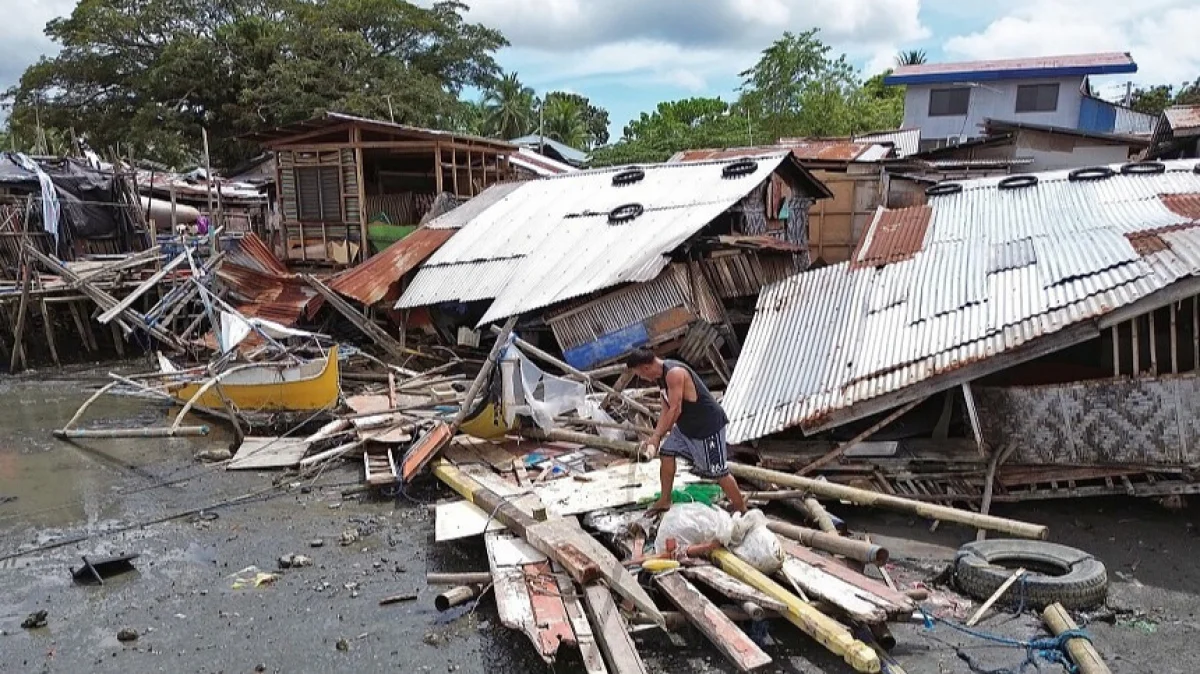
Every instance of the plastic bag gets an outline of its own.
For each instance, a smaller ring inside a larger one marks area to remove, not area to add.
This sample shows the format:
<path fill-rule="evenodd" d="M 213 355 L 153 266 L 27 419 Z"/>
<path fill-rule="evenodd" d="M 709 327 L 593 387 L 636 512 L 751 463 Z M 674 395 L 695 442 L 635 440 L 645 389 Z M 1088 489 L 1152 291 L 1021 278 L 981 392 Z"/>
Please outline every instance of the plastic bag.
<path fill-rule="evenodd" d="M 669 510 L 660 522 L 655 541 L 655 551 L 665 551 L 667 539 L 675 539 L 677 547 L 684 547 L 717 541 L 724 545 L 729 545 L 733 532 L 733 519 L 727 512 L 699 503 L 677 504 Z"/>
<path fill-rule="evenodd" d="M 782 568 L 784 557 L 783 549 L 774 533 L 768 529 L 766 516 L 759 510 L 752 510 L 744 514 L 734 515 L 731 519 L 731 537 L 729 548 L 731 552 L 763 573 L 769 575 L 776 573 Z"/>

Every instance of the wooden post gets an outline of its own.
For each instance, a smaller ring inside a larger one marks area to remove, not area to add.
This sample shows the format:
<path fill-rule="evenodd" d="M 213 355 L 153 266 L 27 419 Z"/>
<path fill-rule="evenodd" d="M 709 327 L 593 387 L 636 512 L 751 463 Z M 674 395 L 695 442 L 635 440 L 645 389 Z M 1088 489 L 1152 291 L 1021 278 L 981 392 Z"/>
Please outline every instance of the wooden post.
<path fill-rule="evenodd" d="M 969 381 L 962 384 L 962 391 L 970 425 L 976 443 L 977 449 L 981 457 L 986 457 L 987 455 L 982 434 L 982 430 L 978 413 L 978 410 L 971 386 Z"/>
<path fill-rule="evenodd" d="M 92 322 L 85 303 L 82 301 L 78 303 L 72 303 L 72 306 L 77 306 L 83 325 L 83 333 L 86 339 L 90 344 L 90 349 L 94 352 L 99 351 L 99 345 L 92 327 Z"/>
<path fill-rule="evenodd" d="M 1196 296 L 1192 298 L 1193 354 L 1193 371 L 1200 371 L 1200 296 Z"/>
<path fill-rule="evenodd" d="M 1173 302 L 1169 305 L 1170 321 L 1170 334 L 1171 374 L 1179 374 L 1178 353 L 1177 322 L 1177 303 Z"/>
<path fill-rule="evenodd" d="M 208 235 L 210 239 L 210 253 L 215 255 L 217 251 L 217 245 L 216 234 L 217 224 L 214 218 L 214 211 L 212 187 L 213 181 L 207 129 L 202 126 L 202 136 L 204 157 L 206 173 L 207 211 L 206 216 L 209 220 L 209 228 Z"/>
<path fill-rule="evenodd" d="M 120 358 L 124 359 L 126 354 L 125 353 L 124 338 L 118 326 L 117 322 L 109 323 L 114 344 Z"/>
<path fill-rule="evenodd" d="M 74 326 L 75 325 L 80 342 L 83 344 L 85 350 L 90 353 L 94 351 L 92 343 L 89 340 L 85 332 L 83 317 L 80 315 L 79 308 L 76 302 L 69 300 L 66 304 L 71 315 Z"/>
<path fill-rule="evenodd" d="M 460 196 L 459 189 L 459 168 L 457 162 L 457 146 L 455 145 L 451 147 L 452 184 L 455 196 L 456 197 Z"/>
<path fill-rule="evenodd" d="M 361 261 L 365 261 L 369 256 L 369 244 L 367 215 L 365 197 L 366 197 L 365 178 L 364 152 L 361 146 L 361 130 L 356 125 L 352 130 L 352 140 L 356 144 L 355 153 L 357 192 L 359 211 L 359 220 L 361 241 L 360 245 Z"/>
<path fill-rule="evenodd" d="M 1148 330 L 1149 344 L 1150 366 L 1151 376 L 1157 377 L 1158 373 L 1157 342 L 1155 312 L 1151 311 L 1148 315 Z"/>
<path fill-rule="evenodd" d="M 1088 640 L 1080 638 L 1072 638 L 1067 641 L 1066 648 L 1069 655 L 1081 674 L 1111 674 L 1111 670 L 1107 666 L 1094 647 Z M 1051 632 L 1057 636 L 1070 630 L 1078 629 L 1078 626 L 1060 603 L 1055 603 L 1045 609 L 1042 616 Z"/>
<path fill-rule="evenodd" d="M 1112 338 L 1112 348 L 1113 374 L 1114 378 L 1119 378 L 1121 374 L 1120 367 L 1119 331 L 1119 325 L 1114 325 L 1110 330 Z"/>
<path fill-rule="evenodd" d="M 174 236 L 178 226 L 177 203 L 177 194 L 173 185 L 170 189 L 170 204 L 171 210 L 170 214 L 171 218 L 171 229 L 168 235 L 172 237 Z M 157 237 L 155 237 L 155 245 L 157 245 Z"/>
<path fill-rule="evenodd" d="M 436 190 L 435 195 L 443 193 L 444 184 L 441 144 L 435 143 L 434 155 L 435 157 L 435 178 Z"/>
<path fill-rule="evenodd" d="M 471 197 L 475 196 L 475 187 L 473 177 L 473 172 L 472 153 L 468 145 L 467 155 L 468 188 L 468 196 Z"/>
<path fill-rule="evenodd" d="M 46 301 L 43 290 L 43 294 L 40 300 L 40 306 L 45 336 L 50 350 L 53 362 L 56 366 L 61 367 L 61 363 L 54 338 L 54 331 L 53 318 L 49 306 Z"/>
<path fill-rule="evenodd" d="M 23 247 L 21 256 L 22 264 L 23 284 L 14 332 L 14 345 L 10 363 L 10 372 L 16 372 L 18 360 L 23 368 L 27 368 L 28 364 L 23 345 L 23 337 L 25 320 L 28 312 L 28 305 L 31 288 L 31 262 Z"/>
<path fill-rule="evenodd" d="M 1139 317 L 1135 317 L 1130 320 L 1132 340 L 1132 352 L 1133 364 L 1132 375 L 1136 378 L 1140 377 L 1142 370 L 1140 360 L 1139 338 L 1138 329 Z"/>

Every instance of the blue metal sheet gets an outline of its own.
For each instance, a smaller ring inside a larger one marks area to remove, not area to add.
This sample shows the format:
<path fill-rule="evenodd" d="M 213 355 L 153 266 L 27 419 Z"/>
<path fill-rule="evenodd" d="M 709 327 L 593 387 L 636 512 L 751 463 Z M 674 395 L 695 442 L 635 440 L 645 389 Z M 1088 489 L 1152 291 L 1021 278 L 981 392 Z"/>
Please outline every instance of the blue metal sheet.
<path fill-rule="evenodd" d="M 637 323 L 600 337 L 593 341 L 565 350 L 564 357 L 569 364 L 578 369 L 586 370 L 606 361 L 614 359 L 650 342 L 650 337 L 645 323 Z"/>

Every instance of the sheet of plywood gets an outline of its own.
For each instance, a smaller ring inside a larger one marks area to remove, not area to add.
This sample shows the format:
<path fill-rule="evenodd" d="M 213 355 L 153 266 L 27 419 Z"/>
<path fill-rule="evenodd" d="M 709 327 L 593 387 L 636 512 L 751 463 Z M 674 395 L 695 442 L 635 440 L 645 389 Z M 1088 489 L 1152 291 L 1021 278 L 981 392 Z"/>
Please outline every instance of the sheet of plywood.
<path fill-rule="evenodd" d="M 488 514 L 466 500 L 450 503 L 438 504 L 435 509 L 435 542 L 446 542 L 478 535 L 484 531 L 485 525 L 487 531 L 499 531 L 506 528 L 494 519 L 488 522 Z"/>
<path fill-rule="evenodd" d="M 227 467 L 231 470 L 247 470 L 273 468 L 287 468 L 297 466 L 311 445 L 303 439 L 253 436 L 247 436 L 244 440 L 236 455 Z"/>

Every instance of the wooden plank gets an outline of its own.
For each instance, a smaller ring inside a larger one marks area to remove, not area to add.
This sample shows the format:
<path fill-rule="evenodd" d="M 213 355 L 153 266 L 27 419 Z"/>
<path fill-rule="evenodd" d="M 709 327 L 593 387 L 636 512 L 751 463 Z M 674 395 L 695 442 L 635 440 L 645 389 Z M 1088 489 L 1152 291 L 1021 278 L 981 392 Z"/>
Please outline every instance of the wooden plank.
<path fill-rule="evenodd" d="M 1170 374 L 1179 374 L 1177 322 L 1177 303 L 1173 303 L 1169 305 L 1170 323 L 1170 349 L 1171 365 Z"/>
<path fill-rule="evenodd" d="M 875 424 L 866 429 L 850 440 L 842 444 L 803 468 L 799 471 L 798 475 L 806 475 L 827 464 L 839 458 L 848 450 L 856 446 L 870 437 L 920 404 L 925 399 L 921 398 L 913 401 L 895 410 Z"/>
<path fill-rule="evenodd" d="M 713 560 L 726 572 L 782 602 L 788 605 L 788 610 L 783 614 L 788 620 L 846 662 L 857 671 L 866 674 L 876 674 L 882 670 L 879 658 L 869 646 L 854 638 L 847 628 L 827 616 L 786 590 L 778 584 L 727 550 L 721 549 L 712 553 Z"/>
<path fill-rule="evenodd" d="M 244 438 L 241 446 L 231 462 L 227 465 L 227 470 L 250 470 L 272 468 L 288 468 L 298 466 L 301 460 L 308 451 L 312 444 L 302 439 L 256 436 L 249 436 Z"/>
<path fill-rule="evenodd" d="M 54 337 L 54 324 L 53 317 L 44 297 L 40 298 L 40 306 L 45 337 L 51 353 L 52 359 L 55 365 L 61 367 L 61 363 Z"/>
<path fill-rule="evenodd" d="M 543 648 L 540 629 L 534 614 L 533 601 L 525 578 L 524 563 L 535 564 L 547 560 L 544 556 L 525 545 L 512 534 L 500 533 L 489 533 L 485 538 L 485 547 L 487 552 L 499 618 L 504 626 L 524 633 L 547 664 L 554 661 L 553 653 L 547 654 Z"/>
<path fill-rule="evenodd" d="M 494 519 L 489 519 L 488 514 L 468 501 L 456 501 L 458 502 L 438 504 L 435 508 L 435 542 L 444 542 L 457 540 L 478 535 L 484 532 L 485 526 L 487 532 L 496 531 L 505 529 L 504 525 Z"/>
<path fill-rule="evenodd" d="M 579 649 L 584 670 L 588 674 L 608 674 L 608 669 L 605 664 L 600 646 L 586 614 L 582 599 L 582 595 L 571 580 L 563 575 L 560 567 L 551 567 L 555 574 L 558 592 L 562 598 L 575 640 Z"/>
<path fill-rule="evenodd" d="M 863 596 L 857 588 L 798 559 L 791 557 L 784 562 L 781 573 L 790 581 L 802 589 L 812 599 L 824 601 L 838 608 L 853 620 L 868 624 L 877 624 L 886 622 L 887 614 L 880 605 Z"/>
<path fill-rule="evenodd" d="M 700 632 L 704 634 L 725 657 L 741 671 L 750 672 L 769 665 L 773 660 L 714 604 L 679 573 L 664 573 L 654 576 L 654 582 Z"/>
<path fill-rule="evenodd" d="M 649 674 L 649 671 L 640 656 L 629 632 L 628 627 L 617 606 L 608 588 L 602 584 L 584 585 L 584 604 L 610 671 L 614 674 Z"/>
<path fill-rule="evenodd" d="M 787 610 L 786 605 L 728 574 L 714 566 L 697 566 L 681 568 L 681 573 L 689 579 L 699 581 L 716 590 L 724 596 L 738 602 L 751 602 L 763 608 L 781 613 Z"/>
<path fill-rule="evenodd" d="M 537 649 L 552 660 L 562 644 L 576 644 L 575 635 L 571 627 L 564 601 L 558 588 L 558 582 L 551 570 L 550 561 L 545 561 L 524 565 L 522 569 L 529 590 L 535 623 L 538 628 L 538 636 Z"/>
<path fill-rule="evenodd" d="M 97 319 L 101 324 L 107 324 L 120 315 L 130 310 L 135 301 L 147 292 L 157 287 L 158 283 L 169 273 L 182 264 L 187 258 L 186 253 L 179 253 L 174 259 L 143 282 L 128 295 L 112 307 L 103 312 Z"/>
<path fill-rule="evenodd" d="M 803 546 L 786 539 L 780 539 L 780 543 L 788 555 L 843 581 L 859 589 L 863 594 L 859 596 L 872 595 L 872 601 L 883 607 L 891 615 L 907 615 L 916 609 L 916 605 L 910 597 L 874 579 L 857 572 L 831 558 L 824 557 Z"/>
<path fill-rule="evenodd" d="M 982 619 L 984 615 L 1015 582 L 1026 572 L 1024 568 L 1018 568 L 1006 579 L 966 622 L 967 627 L 973 627 Z"/>

